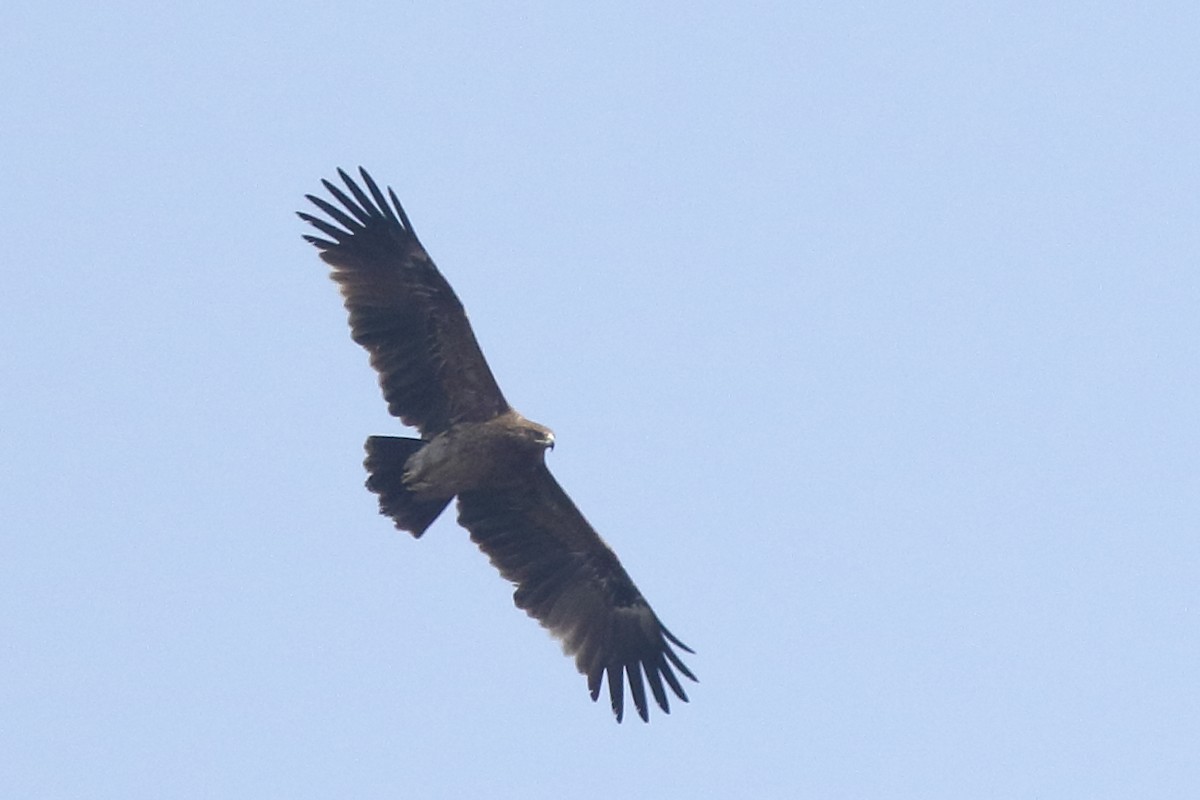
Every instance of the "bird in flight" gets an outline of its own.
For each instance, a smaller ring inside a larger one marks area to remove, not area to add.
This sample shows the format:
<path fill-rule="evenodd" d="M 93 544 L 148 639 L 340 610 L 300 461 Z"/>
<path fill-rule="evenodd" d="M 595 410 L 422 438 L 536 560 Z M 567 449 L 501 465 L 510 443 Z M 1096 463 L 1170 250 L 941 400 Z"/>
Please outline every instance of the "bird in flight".
<path fill-rule="evenodd" d="M 555 445 L 552 430 L 524 417 L 507 403 L 480 349 L 461 302 L 420 243 L 407 216 L 390 186 L 386 196 L 367 172 L 360 168 L 363 187 L 343 170 L 337 170 L 346 190 L 327 180 L 321 182 L 335 203 L 314 195 L 305 196 L 326 218 L 299 211 L 299 216 L 323 235 L 303 237 L 320 251 L 343 295 L 353 340 L 368 351 L 390 413 L 419 432 L 419 438 L 371 436 L 366 441 L 367 488 L 377 495 L 381 513 L 393 519 L 396 527 L 419 538 L 456 496 L 459 522 L 505 578 L 515 584 L 514 603 L 550 631 L 586 678 L 592 700 L 598 699 L 605 675 L 612 709 L 618 722 L 623 719 L 626 680 L 639 717 L 649 721 L 646 685 L 658 706 L 669 714 L 667 687 L 683 702 L 688 699 L 675 670 L 694 682 L 696 678 L 671 646 L 693 653 L 662 624 L 613 552 L 590 525 L 547 468 L 544 454 Z"/>

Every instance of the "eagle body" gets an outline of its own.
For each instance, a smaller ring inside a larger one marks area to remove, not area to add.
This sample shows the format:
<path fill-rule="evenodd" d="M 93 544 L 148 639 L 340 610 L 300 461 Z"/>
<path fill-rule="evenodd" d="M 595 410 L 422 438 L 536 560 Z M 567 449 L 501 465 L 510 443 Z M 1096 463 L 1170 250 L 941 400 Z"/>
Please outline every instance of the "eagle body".
<path fill-rule="evenodd" d="M 337 203 L 312 195 L 305 196 L 326 216 L 298 215 L 323 235 L 303 237 L 319 250 L 343 296 L 353 340 L 368 351 L 390 413 L 418 431 L 419 437 L 369 436 L 366 443 L 367 488 L 377 495 L 381 513 L 391 518 L 395 527 L 419 538 L 457 497 L 458 521 L 505 579 L 515 584 L 514 603 L 551 632 L 587 679 L 589 693 L 595 701 L 606 678 L 611 706 L 618 723 L 623 717 L 626 681 L 639 717 L 649 721 L 648 691 L 663 712 L 670 712 L 667 689 L 684 702 L 688 698 L 675 672 L 696 680 L 674 649 L 692 652 L 661 623 L 612 550 L 593 529 L 547 468 L 545 453 L 555 445 L 551 429 L 522 417 L 504 398 L 474 336 L 461 302 L 422 246 L 394 191 L 384 194 L 366 171 L 359 169 L 365 188 L 340 169 L 344 190 L 328 180 L 321 183 Z"/>
<path fill-rule="evenodd" d="M 529 479 L 535 468 L 544 463 L 545 450 L 553 445 L 554 437 L 548 428 L 527 420 L 513 410 L 486 422 L 464 422 L 452 426 L 432 439 L 407 459 L 402 482 L 420 499 L 451 498 L 465 491 L 495 489 Z"/>

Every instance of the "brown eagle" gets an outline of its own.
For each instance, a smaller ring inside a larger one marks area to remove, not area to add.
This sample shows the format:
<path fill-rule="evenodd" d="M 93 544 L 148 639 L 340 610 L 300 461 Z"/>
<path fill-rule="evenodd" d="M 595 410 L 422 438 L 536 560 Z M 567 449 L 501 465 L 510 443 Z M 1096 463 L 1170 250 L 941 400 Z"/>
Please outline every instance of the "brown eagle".
<path fill-rule="evenodd" d="M 337 170 L 349 194 L 327 180 L 321 182 L 341 207 L 314 195 L 306 196 L 328 219 L 300 212 L 299 216 L 327 237 L 305 236 L 330 266 L 348 311 L 352 338 L 369 352 L 391 414 L 418 431 L 421 438 L 370 436 L 366 442 L 367 487 L 378 496 L 381 513 L 392 518 L 396 527 L 419 538 L 455 496 L 458 500 L 458 520 L 505 578 L 515 583 L 514 602 L 558 638 L 587 680 L 591 698 L 597 700 L 605 674 L 615 719 L 622 721 L 626 679 L 639 716 L 648 722 L 646 683 L 661 710 L 670 712 L 664 681 L 681 701 L 688 699 L 672 667 L 691 680 L 696 680 L 671 646 L 693 653 L 662 624 L 612 551 L 589 524 L 546 467 L 545 451 L 555 445 L 551 430 L 524 417 L 506 402 L 480 349 L 458 297 L 425 251 L 391 187 L 386 198 L 367 171 L 359 169 L 366 191 L 342 170 Z"/>

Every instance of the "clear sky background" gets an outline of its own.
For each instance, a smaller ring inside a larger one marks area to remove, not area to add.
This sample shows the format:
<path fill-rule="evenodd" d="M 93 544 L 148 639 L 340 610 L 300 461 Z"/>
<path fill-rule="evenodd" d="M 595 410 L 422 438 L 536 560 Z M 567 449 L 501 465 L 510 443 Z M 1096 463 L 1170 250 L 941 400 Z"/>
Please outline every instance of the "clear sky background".
<path fill-rule="evenodd" d="M 0 14 L 0 122 L 4 289 L 0 296 L 0 796 L 15 798 L 588 798 L 1196 798 L 1200 792 L 1200 7 L 1192 3 L 219 3 L 63 3 L 8 0 Z M 696 650 L 691 704 L 618 726 L 546 633 L 512 606 L 511 592 L 448 514 L 419 543 L 393 530 L 363 486 L 361 441 L 370 433 L 404 433 L 387 414 L 364 353 L 351 342 L 337 293 L 293 213 L 336 167 L 361 164 L 399 192 L 424 242 L 459 293 L 508 399 L 559 436 L 550 466 L 628 568 L 667 625 Z"/>

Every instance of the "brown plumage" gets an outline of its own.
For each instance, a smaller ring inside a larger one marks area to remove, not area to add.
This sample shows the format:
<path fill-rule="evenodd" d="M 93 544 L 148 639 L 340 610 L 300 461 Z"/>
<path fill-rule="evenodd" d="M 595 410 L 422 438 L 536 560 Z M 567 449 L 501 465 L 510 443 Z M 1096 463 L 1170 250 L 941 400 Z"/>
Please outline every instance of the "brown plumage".
<path fill-rule="evenodd" d="M 420 439 L 373 436 L 366 441 L 368 488 L 378 495 L 381 513 L 391 517 L 397 527 L 419 538 L 454 497 L 458 497 L 458 520 L 505 578 L 515 583 L 514 602 L 556 636 L 586 679 L 594 701 L 606 675 L 613 713 L 622 720 L 626 679 L 640 718 L 649 720 L 646 686 L 661 709 L 669 713 L 667 688 L 683 701 L 688 699 L 674 671 L 696 680 L 671 646 L 692 652 L 663 626 L 614 554 L 585 519 L 548 470 L 544 454 L 554 443 L 552 431 L 519 415 L 505 400 L 477 343 L 461 303 L 418 240 L 394 192 L 383 193 L 365 170 L 359 169 L 366 191 L 341 169 L 339 174 L 349 194 L 327 180 L 322 183 L 341 207 L 319 197 L 306 196 L 328 219 L 301 212 L 299 216 L 329 238 L 303 237 L 319 248 L 343 294 L 353 339 L 369 352 L 391 414 L 419 431 Z"/>

